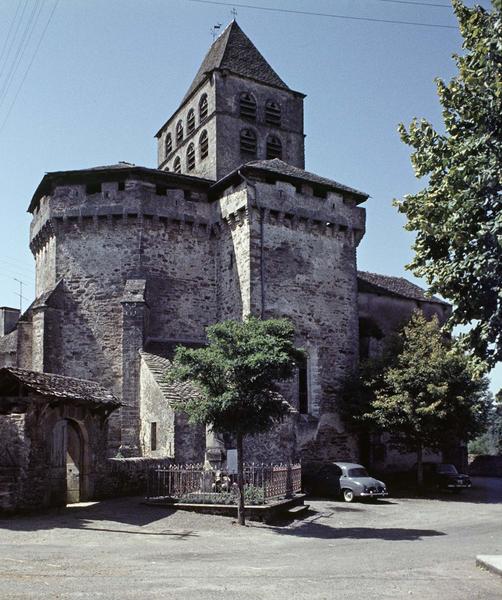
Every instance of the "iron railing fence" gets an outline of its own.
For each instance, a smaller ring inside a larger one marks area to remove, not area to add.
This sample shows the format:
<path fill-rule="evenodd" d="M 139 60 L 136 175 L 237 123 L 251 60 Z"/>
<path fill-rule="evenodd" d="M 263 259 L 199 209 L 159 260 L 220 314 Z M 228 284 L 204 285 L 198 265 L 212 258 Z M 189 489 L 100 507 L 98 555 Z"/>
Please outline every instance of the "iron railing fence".
<path fill-rule="evenodd" d="M 173 499 L 185 502 L 209 504 L 233 504 L 237 502 L 237 474 L 216 470 L 205 469 L 202 464 L 188 464 L 157 467 L 150 470 L 148 479 L 147 494 L 147 499 Z M 244 466 L 245 498 L 245 504 L 263 504 L 275 499 L 291 497 L 292 495 L 301 491 L 301 464 L 279 464 L 275 465 L 257 464 L 251 463 Z"/>

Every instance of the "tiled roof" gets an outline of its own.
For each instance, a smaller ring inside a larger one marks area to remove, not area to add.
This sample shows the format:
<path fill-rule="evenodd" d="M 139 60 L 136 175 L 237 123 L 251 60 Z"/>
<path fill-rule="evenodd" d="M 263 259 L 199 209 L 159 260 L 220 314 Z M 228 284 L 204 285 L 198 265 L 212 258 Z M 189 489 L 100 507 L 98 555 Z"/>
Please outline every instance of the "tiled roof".
<path fill-rule="evenodd" d="M 17 352 L 17 330 L 15 330 L 10 333 L 4 336 L 0 336 L 0 354 L 11 354 Z"/>
<path fill-rule="evenodd" d="M 358 271 L 358 291 L 360 292 L 389 294 L 419 301 L 433 303 L 448 305 L 448 303 L 434 296 L 427 296 L 426 291 L 417 285 L 401 277 L 388 276 L 369 272 Z"/>
<path fill-rule="evenodd" d="M 165 398 L 169 401 L 170 400 L 178 401 L 189 396 L 199 393 L 190 382 L 181 383 L 177 382 L 171 383 L 166 382 L 166 376 L 172 364 L 170 359 L 149 352 L 141 351 L 140 353 L 143 359 Z"/>
<path fill-rule="evenodd" d="M 53 398 L 59 400 L 75 400 L 105 406 L 111 408 L 115 408 L 119 407 L 121 403 L 107 390 L 96 382 L 92 381 L 52 374 L 38 372 L 10 367 L 0 368 L 0 387 L 11 378 L 22 384 L 25 388 L 42 396 Z"/>
<path fill-rule="evenodd" d="M 238 75 L 250 78 L 269 85 L 284 89 L 289 89 L 238 25 L 236 21 L 232 21 L 219 37 L 214 41 L 204 59 L 182 102 L 182 105 L 188 98 L 204 81 L 208 73 L 216 69 L 227 70 Z"/>
<path fill-rule="evenodd" d="M 340 183 L 334 180 L 323 177 L 288 164 L 281 160 L 277 159 L 251 161 L 245 164 L 222 179 L 214 184 L 211 188 L 216 189 L 225 185 L 226 180 L 231 179 L 236 176 L 239 172 L 248 173 L 256 172 L 273 174 L 286 180 L 300 183 L 305 182 L 321 186 L 336 191 L 348 192 L 358 197 L 360 203 L 367 199 L 369 195 L 356 189 Z"/>

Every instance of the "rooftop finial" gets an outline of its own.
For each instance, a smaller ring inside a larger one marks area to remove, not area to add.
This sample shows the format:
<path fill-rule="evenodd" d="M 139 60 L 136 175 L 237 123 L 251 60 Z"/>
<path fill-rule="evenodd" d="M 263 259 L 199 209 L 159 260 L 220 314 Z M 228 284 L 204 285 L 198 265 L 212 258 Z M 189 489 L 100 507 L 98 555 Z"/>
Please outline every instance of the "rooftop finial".
<path fill-rule="evenodd" d="M 237 12 L 236 8 L 234 6 L 230 12 L 232 16 L 234 21 L 235 21 L 238 13 Z"/>

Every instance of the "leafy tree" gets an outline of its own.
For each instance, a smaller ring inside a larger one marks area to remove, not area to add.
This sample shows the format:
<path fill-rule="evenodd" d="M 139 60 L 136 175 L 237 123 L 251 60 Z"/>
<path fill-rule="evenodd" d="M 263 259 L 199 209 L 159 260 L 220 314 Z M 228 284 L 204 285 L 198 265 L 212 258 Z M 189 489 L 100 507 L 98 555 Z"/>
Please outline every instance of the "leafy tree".
<path fill-rule="evenodd" d="M 289 412 L 290 406 L 278 392 L 277 383 L 288 379 L 293 375 L 295 365 L 305 357 L 303 351 L 294 348 L 294 329 L 291 323 L 285 319 L 265 320 L 249 317 L 244 322 L 226 321 L 206 328 L 208 346 L 198 349 L 191 349 L 181 346 L 177 348 L 172 368 L 168 374 L 168 381 L 192 382 L 198 392 L 188 397 L 174 407 L 187 413 L 191 422 L 209 425 L 217 432 L 235 435 L 238 461 L 238 523 L 245 525 L 244 510 L 243 442 L 245 436 L 268 431 Z"/>
<path fill-rule="evenodd" d="M 469 443 L 469 453 L 473 454 L 502 455 L 502 393 L 499 391 L 488 413 L 486 428 L 484 432 Z"/>
<path fill-rule="evenodd" d="M 397 351 L 389 354 L 387 366 L 381 363 L 380 369 L 373 368 L 367 378 L 363 379 L 362 386 L 365 399 L 359 406 L 359 411 L 366 406 L 366 412 L 361 416 L 365 421 L 381 430 L 400 435 L 403 446 L 417 454 L 417 482 L 420 487 L 423 483 L 422 457 L 424 448 L 438 449 L 447 442 L 454 443 L 474 436 L 483 428 L 489 404 L 487 393 L 488 381 L 476 376 L 472 361 L 457 347 L 451 344 L 441 333 L 437 319 L 427 321 L 420 311 L 416 311 L 400 334 L 400 343 L 394 346 Z"/>
<path fill-rule="evenodd" d="M 402 123 L 399 127 L 401 139 L 413 149 L 411 160 L 417 178 L 427 177 L 427 186 L 421 191 L 395 203 L 408 220 L 406 229 L 416 232 L 414 260 L 408 266 L 417 276 L 426 278 L 432 293 L 439 293 L 452 301 L 455 305 L 449 325 L 465 325 L 469 332 L 463 337 L 464 347 L 469 347 L 482 359 L 493 365 L 502 358 L 502 82 L 502 0 L 493 0 L 493 9 L 488 11 L 479 6 L 468 8 L 459 0 L 452 0 L 463 38 L 464 55 L 454 57 L 459 73 L 448 83 L 436 80 L 439 100 L 443 108 L 444 132 L 437 131 L 427 120 L 413 120 L 407 130 Z"/>

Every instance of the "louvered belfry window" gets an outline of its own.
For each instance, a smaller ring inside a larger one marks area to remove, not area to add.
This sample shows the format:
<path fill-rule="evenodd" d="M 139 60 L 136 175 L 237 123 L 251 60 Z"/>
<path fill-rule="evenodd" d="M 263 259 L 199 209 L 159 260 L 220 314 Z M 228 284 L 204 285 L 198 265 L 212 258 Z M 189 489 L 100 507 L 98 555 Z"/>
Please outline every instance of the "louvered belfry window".
<path fill-rule="evenodd" d="M 169 132 L 166 136 L 165 143 L 165 151 L 166 157 L 172 150 L 172 137 L 170 133 Z"/>
<path fill-rule="evenodd" d="M 255 99 L 248 93 L 242 93 L 240 96 L 240 116 L 246 119 L 251 120 L 256 120 L 256 111 L 257 113 L 256 103 Z"/>
<path fill-rule="evenodd" d="M 282 144 L 280 139 L 276 136 L 270 136 L 267 138 L 266 151 L 266 155 L 267 159 L 282 158 Z"/>
<path fill-rule="evenodd" d="M 187 170 L 190 171 L 194 170 L 195 166 L 195 151 L 194 144 L 192 143 L 188 146 L 186 158 L 187 158 Z"/>
<path fill-rule="evenodd" d="M 193 109 L 190 109 L 187 116 L 187 133 L 191 133 L 195 128 L 195 114 Z"/>
<path fill-rule="evenodd" d="M 267 101 L 265 108 L 265 120 L 268 125 L 280 127 L 281 123 L 281 108 L 279 104 L 273 101 Z"/>
<path fill-rule="evenodd" d="M 205 93 L 201 98 L 199 102 L 199 117 L 200 121 L 202 121 L 207 117 L 208 113 L 208 103 L 207 96 Z"/>
<path fill-rule="evenodd" d="M 176 140 L 178 143 L 182 141 L 183 139 L 184 134 L 183 129 L 183 124 L 181 120 L 177 122 L 176 129 Z"/>
<path fill-rule="evenodd" d="M 251 156 L 256 156 L 257 148 L 257 140 L 256 135 L 254 131 L 250 129 L 242 129 L 240 135 L 240 147 L 241 153 Z"/>
<path fill-rule="evenodd" d="M 174 172 L 179 174 L 180 172 L 181 174 L 181 161 L 179 157 L 177 157 L 174 162 L 173 167 Z"/>
<path fill-rule="evenodd" d="M 208 155 L 208 135 L 206 130 L 204 130 L 201 135 L 199 139 L 199 144 L 200 158 L 201 160 L 207 157 Z"/>

